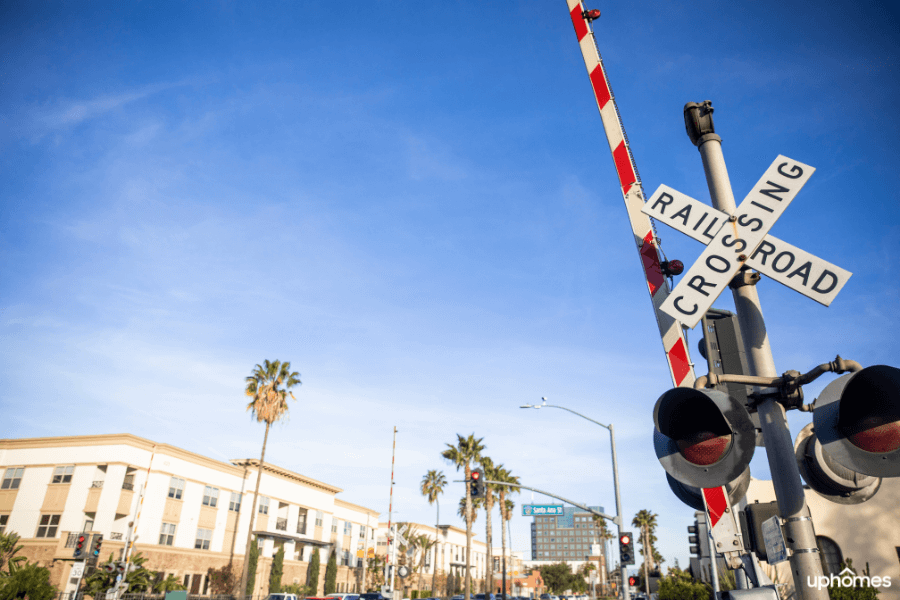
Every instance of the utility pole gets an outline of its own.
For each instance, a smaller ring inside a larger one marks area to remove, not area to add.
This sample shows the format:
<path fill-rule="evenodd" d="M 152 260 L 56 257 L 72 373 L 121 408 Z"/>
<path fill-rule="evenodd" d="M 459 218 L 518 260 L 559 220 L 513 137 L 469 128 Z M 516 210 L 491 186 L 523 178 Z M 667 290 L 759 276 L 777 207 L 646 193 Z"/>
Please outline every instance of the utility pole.
<path fill-rule="evenodd" d="M 827 591 L 807 585 L 807 580 L 816 581 L 823 573 L 812 521 L 808 514 L 805 495 L 783 406 L 774 399 L 767 399 L 757 406 L 780 517 L 784 520 L 785 538 L 792 552 L 789 559 L 796 592 L 801 600 L 828 600 Z M 713 108 L 710 100 L 702 103 L 686 103 L 684 110 L 686 128 L 689 136 L 700 152 L 713 206 L 720 211 L 733 216 L 736 206 L 721 147 L 721 139 L 715 132 L 712 118 Z M 744 267 L 730 284 L 743 337 L 750 375 L 772 377 L 778 377 L 755 284 L 757 279 Z"/>
<path fill-rule="evenodd" d="M 390 537 L 391 552 L 388 556 L 388 561 L 386 562 L 385 569 L 390 571 L 390 579 L 389 588 L 393 596 L 394 586 L 394 566 L 396 541 L 396 537 L 392 528 L 392 498 L 394 483 L 394 471 L 396 447 L 396 442 L 397 426 L 393 427 L 393 442 L 392 459 L 391 476 L 389 500 L 389 511 L 388 534 Z"/>

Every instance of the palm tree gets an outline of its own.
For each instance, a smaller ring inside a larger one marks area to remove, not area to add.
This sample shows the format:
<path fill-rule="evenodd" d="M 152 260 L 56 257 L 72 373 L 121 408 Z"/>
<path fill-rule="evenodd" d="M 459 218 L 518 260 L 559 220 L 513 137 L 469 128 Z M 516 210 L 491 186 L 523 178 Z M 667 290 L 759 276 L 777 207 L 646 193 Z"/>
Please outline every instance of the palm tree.
<path fill-rule="evenodd" d="M 439 519 L 439 505 L 438 496 L 443 493 L 444 488 L 447 484 L 447 480 L 442 471 L 433 470 L 429 470 L 422 480 L 420 489 L 422 494 L 428 499 L 429 504 L 435 503 L 437 505 L 435 539 L 435 543 L 437 543 Z M 438 560 L 437 562 L 438 550 L 436 546 L 435 551 L 435 558 L 433 566 L 432 591 L 432 596 L 435 596 L 436 585 L 438 569 Z"/>
<path fill-rule="evenodd" d="M 600 540 L 602 553 L 604 560 L 605 568 L 601 570 L 600 574 L 601 578 L 601 589 L 605 589 L 610 569 L 607 547 L 607 541 L 616 538 L 609 530 L 606 520 L 597 515 L 593 515 L 593 520 L 598 526 L 599 532 L 598 536 Z"/>
<path fill-rule="evenodd" d="M 422 534 L 416 537 L 415 544 L 416 548 L 420 551 L 417 569 L 418 573 L 419 573 L 417 589 L 422 590 L 422 577 L 425 565 L 425 560 L 428 553 L 435 547 L 437 540 L 430 537 L 426 534 Z M 436 594 L 432 591 L 431 596 Z"/>
<path fill-rule="evenodd" d="M 296 400 L 290 389 L 301 384 L 299 372 L 290 372 L 290 362 L 271 361 L 265 360 L 262 367 L 258 363 L 250 376 L 246 377 L 246 385 L 245 394 L 253 399 L 246 407 L 258 422 L 265 422 L 266 427 L 250 516 L 243 569 L 238 591 L 246 590 L 247 580 L 249 572 L 249 550 L 251 543 L 254 517 L 256 512 L 258 494 L 264 466 L 264 460 L 269 430 L 272 423 L 285 419 L 288 413 L 287 395 Z"/>
<path fill-rule="evenodd" d="M 485 579 L 488 583 L 487 588 L 487 593 L 493 593 L 493 587 L 494 583 L 493 574 L 492 535 L 492 511 L 494 503 L 494 492 L 499 491 L 497 485 L 485 483 L 484 505 L 486 512 L 486 554 L 487 558 L 486 573 Z M 497 480 L 498 473 L 497 466 L 502 467 L 502 465 L 495 466 L 491 458 L 484 456 L 480 459 L 483 472 L 483 478 L 486 480 Z"/>
<path fill-rule="evenodd" d="M 511 520 L 514 503 L 506 495 L 520 492 L 519 487 L 505 486 L 498 486 L 499 502 L 501 514 L 502 544 L 502 579 L 503 593 L 506 594 L 506 576 L 507 570 L 506 559 L 507 537 L 507 528 L 502 525 Z M 518 484 L 520 480 L 518 476 L 514 476 L 511 472 L 502 465 L 498 465 L 495 471 L 495 480 L 507 483 Z"/>
<path fill-rule="evenodd" d="M 652 513 L 649 510 L 643 509 L 637 513 L 632 522 L 632 525 L 641 529 L 641 544 L 642 548 L 641 552 L 644 558 L 644 562 L 643 566 L 646 592 L 649 598 L 649 574 L 650 568 L 653 563 L 654 553 L 652 546 L 651 534 L 657 525 L 656 520 L 657 515 Z"/>
<path fill-rule="evenodd" d="M 472 433 L 467 437 L 457 434 L 458 440 L 457 445 L 446 444 L 448 448 L 442 454 L 443 458 L 456 466 L 457 470 L 463 469 L 466 482 L 470 481 L 471 469 L 471 464 L 480 460 L 481 454 L 485 447 L 482 443 L 483 438 L 476 439 Z M 471 575 L 470 571 L 472 524 L 474 519 L 470 486 L 467 482 L 465 499 L 466 529 L 466 557 L 465 590 L 464 600 L 471 600 Z"/>

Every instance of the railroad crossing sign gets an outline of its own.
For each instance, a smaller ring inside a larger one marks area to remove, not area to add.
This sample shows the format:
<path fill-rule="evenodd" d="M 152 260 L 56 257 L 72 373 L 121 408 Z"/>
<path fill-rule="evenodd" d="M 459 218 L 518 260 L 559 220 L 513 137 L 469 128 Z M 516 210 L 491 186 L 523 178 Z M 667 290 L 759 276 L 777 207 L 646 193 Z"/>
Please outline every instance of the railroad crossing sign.
<path fill-rule="evenodd" d="M 852 274 L 847 271 L 772 236 L 768 232 L 815 170 L 810 166 L 779 155 L 730 217 L 724 213 L 663 185 L 659 187 L 640 211 L 707 245 L 704 251 L 661 306 L 661 310 L 691 328 L 695 326 L 744 264 L 826 306 L 831 303 Z"/>

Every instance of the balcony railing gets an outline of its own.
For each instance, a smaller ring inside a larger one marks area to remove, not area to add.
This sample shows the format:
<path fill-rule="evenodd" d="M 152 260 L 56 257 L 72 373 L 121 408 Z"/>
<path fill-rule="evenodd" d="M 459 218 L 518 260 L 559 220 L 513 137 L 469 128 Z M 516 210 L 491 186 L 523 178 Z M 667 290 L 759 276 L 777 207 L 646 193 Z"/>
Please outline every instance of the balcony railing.
<path fill-rule="evenodd" d="M 115 532 L 110 534 L 110 539 L 113 540 L 122 540 L 124 534 Z"/>
<path fill-rule="evenodd" d="M 287 518 L 277 518 L 276 521 L 276 530 L 285 531 L 287 530 Z"/>
<path fill-rule="evenodd" d="M 122 486 L 122 489 L 126 490 L 133 491 L 134 487 L 133 483 L 128 482 L 124 482 Z"/>
<path fill-rule="evenodd" d="M 91 487 L 92 488 L 102 488 L 105 481 L 101 480 L 99 481 L 93 481 Z"/>
<path fill-rule="evenodd" d="M 64 548 L 74 548 L 76 543 L 77 538 L 82 534 L 78 532 L 69 532 L 67 538 Z"/>

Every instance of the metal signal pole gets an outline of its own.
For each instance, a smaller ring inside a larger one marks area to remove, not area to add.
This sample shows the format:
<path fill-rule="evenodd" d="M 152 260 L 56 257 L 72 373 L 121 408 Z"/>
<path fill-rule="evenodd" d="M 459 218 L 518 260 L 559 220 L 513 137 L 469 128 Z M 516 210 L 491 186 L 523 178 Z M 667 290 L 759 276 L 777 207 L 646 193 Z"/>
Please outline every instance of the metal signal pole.
<path fill-rule="evenodd" d="M 809 514 L 784 407 L 773 399 L 768 399 L 757 406 L 780 517 L 784 520 L 785 538 L 792 553 L 789 559 L 796 592 L 801 600 L 828 600 L 827 590 L 810 587 L 807 582 L 817 580 L 823 573 L 812 521 Z M 711 101 L 700 103 L 686 103 L 684 113 L 687 134 L 700 151 L 713 206 L 721 211 L 733 216 L 736 206 L 721 147 L 721 138 L 714 133 Z M 747 268 L 740 270 L 731 285 L 738 319 L 744 341 L 750 375 L 778 377 L 755 285 L 758 276 L 752 277 Z"/>

